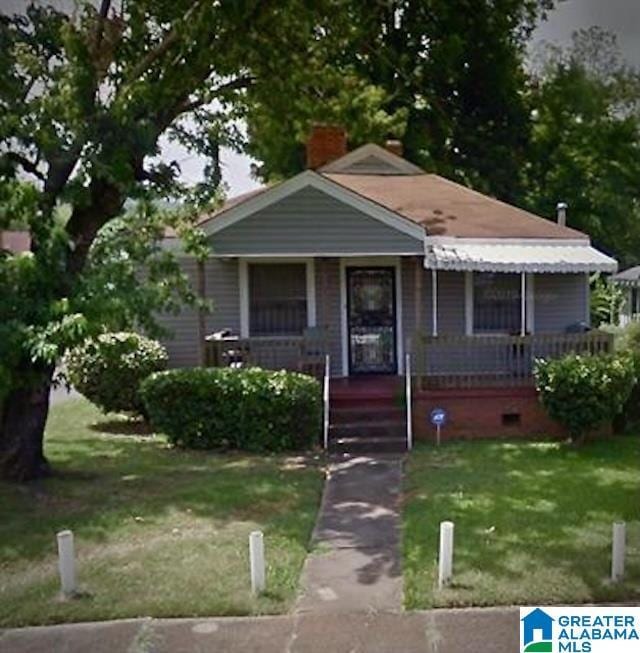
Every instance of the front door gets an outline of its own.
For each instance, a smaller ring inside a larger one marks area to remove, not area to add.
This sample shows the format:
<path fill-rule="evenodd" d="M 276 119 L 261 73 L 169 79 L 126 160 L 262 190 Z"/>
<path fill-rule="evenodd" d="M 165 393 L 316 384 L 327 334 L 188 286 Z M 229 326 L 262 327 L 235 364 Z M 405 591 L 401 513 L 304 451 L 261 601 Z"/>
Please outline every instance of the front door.
<path fill-rule="evenodd" d="M 347 314 L 349 357 L 349 374 L 394 374 L 397 370 L 396 347 L 395 282 L 395 269 L 391 267 L 369 267 L 365 268 L 347 268 Z"/>

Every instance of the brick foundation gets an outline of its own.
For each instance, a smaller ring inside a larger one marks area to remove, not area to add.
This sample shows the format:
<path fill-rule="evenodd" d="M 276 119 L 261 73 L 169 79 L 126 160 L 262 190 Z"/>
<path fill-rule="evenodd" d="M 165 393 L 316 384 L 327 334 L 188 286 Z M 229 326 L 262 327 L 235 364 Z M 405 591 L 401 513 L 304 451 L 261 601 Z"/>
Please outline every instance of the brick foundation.
<path fill-rule="evenodd" d="M 549 417 L 540 403 L 534 387 L 524 388 L 486 388 L 451 390 L 436 390 L 419 392 L 414 397 L 414 433 L 416 438 L 422 440 L 433 440 L 436 436 L 436 429 L 429 421 L 429 413 L 436 407 L 444 408 L 447 412 L 447 422 L 442 431 L 442 439 L 491 438 L 505 438 L 566 437 L 566 431 L 556 422 Z"/>

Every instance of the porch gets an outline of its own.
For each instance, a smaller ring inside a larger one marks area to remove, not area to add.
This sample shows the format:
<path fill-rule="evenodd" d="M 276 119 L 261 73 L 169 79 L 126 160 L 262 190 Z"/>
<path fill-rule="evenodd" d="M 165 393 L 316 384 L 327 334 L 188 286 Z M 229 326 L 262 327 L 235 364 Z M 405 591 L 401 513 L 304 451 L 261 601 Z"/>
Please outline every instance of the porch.
<path fill-rule="evenodd" d="M 556 359 L 571 353 L 596 355 L 610 353 L 613 348 L 613 334 L 595 330 L 584 333 L 546 334 L 533 334 L 521 336 L 497 335 L 432 335 L 424 333 L 415 334 L 406 345 L 406 355 L 410 363 L 409 373 L 417 390 L 492 387 L 514 387 L 533 386 L 533 363 L 537 358 Z M 323 329 L 308 329 L 302 336 L 280 337 L 208 337 L 205 342 L 206 365 L 221 367 L 238 367 L 255 366 L 276 370 L 283 369 L 302 372 L 320 378 L 325 374 L 326 357 L 331 355 L 328 337 Z M 339 378 L 338 387 L 363 389 L 379 387 L 381 376 L 373 376 L 368 384 L 366 375 L 345 376 L 331 375 Z"/>
<path fill-rule="evenodd" d="M 599 353 L 608 349 L 608 336 L 588 332 L 589 308 L 588 274 L 581 272 L 556 273 L 519 271 L 495 272 L 429 269 L 424 256 L 382 256 L 374 257 L 327 257 L 209 260 L 201 284 L 215 301 L 214 313 L 198 318 L 199 363 L 214 366 L 254 366 L 302 371 L 317 376 L 323 376 L 325 355 L 329 355 L 331 377 L 347 377 L 371 374 L 395 374 L 403 377 L 407 352 L 414 368 L 413 375 L 429 379 L 423 384 L 438 387 L 467 387 L 487 384 L 529 384 L 535 357 L 561 356 L 571 351 Z"/>

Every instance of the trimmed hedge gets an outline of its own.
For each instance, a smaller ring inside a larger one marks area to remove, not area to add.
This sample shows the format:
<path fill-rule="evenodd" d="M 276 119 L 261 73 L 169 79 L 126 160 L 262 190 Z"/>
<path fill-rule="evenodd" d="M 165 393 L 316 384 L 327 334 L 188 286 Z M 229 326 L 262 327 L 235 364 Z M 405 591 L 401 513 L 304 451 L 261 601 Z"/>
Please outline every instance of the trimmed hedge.
<path fill-rule="evenodd" d="M 189 448 L 206 449 L 228 448 L 256 452 L 269 451 L 274 452 L 307 448 L 316 442 L 320 433 L 322 407 L 320 385 L 314 378 L 301 374 L 282 371 L 275 372 L 256 368 L 239 369 L 223 368 L 190 368 L 170 370 L 153 374 L 141 384 L 141 394 L 152 426 L 167 435 L 171 443 Z"/>
<path fill-rule="evenodd" d="M 630 356 L 623 355 L 611 356 L 600 355 L 590 356 L 571 355 L 558 359 L 536 361 L 534 372 L 537 388 L 542 403 L 549 415 L 565 427 L 574 441 L 582 440 L 587 432 L 611 420 L 622 411 L 636 381 L 636 372 L 634 362 Z"/>
<path fill-rule="evenodd" d="M 133 332 L 105 333 L 87 340 L 67 353 L 64 362 L 67 378 L 71 385 L 93 403 L 106 412 L 131 412 L 144 415 L 144 407 L 139 394 L 139 383 L 153 372 L 162 370 L 166 367 L 168 359 L 166 349 L 158 342 Z"/>

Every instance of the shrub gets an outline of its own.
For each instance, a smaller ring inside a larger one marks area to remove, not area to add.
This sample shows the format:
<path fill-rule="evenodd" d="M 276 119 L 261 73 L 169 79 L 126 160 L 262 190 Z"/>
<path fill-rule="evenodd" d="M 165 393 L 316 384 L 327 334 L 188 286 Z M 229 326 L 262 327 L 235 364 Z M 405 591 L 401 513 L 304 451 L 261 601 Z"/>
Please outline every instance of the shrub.
<path fill-rule="evenodd" d="M 151 423 L 156 429 L 165 433 L 173 444 L 198 449 L 231 448 L 255 452 L 264 451 L 280 451 L 306 448 L 318 438 L 321 419 L 321 396 L 319 383 L 311 377 L 301 374 L 282 371 L 275 372 L 254 368 L 240 369 L 190 368 L 155 373 L 142 383 L 141 392 Z"/>
<path fill-rule="evenodd" d="M 622 329 L 618 329 L 616 336 L 616 349 L 632 357 L 636 367 L 636 376 L 640 376 L 640 322 L 636 321 L 632 321 Z M 636 382 L 622 411 L 614 420 L 614 428 L 617 433 L 625 432 L 631 424 L 640 421 L 640 383 Z"/>
<path fill-rule="evenodd" d="M 534 369 L 536 384 L 542 403 L 550 416 L 565 426 L 574 441 L 582 439 L 588 431 L 613 418 L 622 410 L 635 382 L 635 368 L 632 358 L 626 355 L 608 356 L 587 356 L 571 355 L 563 358 L 552 360 L 537 360 Z"/>
<path fill-rule="evenodd" d="M 71 350 L 65 357 L 65 363 L 68 381 L 84 396 L 106 412 L 120 411 L 144 414 L 144 407 L 139 394 L 139 383 L 152 373 L 166 368 L 168 357 L 165 348 L 159 343 L 136 333 L 125 332 L 103 334 L 87 340 L 81 345 Z"/>
<path fill-rule="evenodd" d="M 636 355 L 640 356 L 640 321 L 633 320 L 627 324 L 624 328 L 618 329 L 616 336 L 616 346 L 618 350 L 631 352 Z"/>

